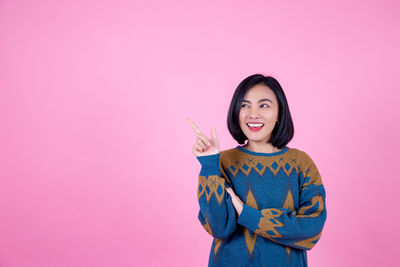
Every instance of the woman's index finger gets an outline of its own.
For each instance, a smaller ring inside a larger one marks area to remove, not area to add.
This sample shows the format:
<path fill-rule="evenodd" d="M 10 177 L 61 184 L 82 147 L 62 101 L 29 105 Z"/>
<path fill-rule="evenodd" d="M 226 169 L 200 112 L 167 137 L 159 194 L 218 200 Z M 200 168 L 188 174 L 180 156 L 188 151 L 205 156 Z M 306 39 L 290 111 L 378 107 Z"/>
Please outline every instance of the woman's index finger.
<path fill-rule="evenodd" d="M 186 120 L 189 124 L 194 130 L 196 134 L 201 134 L 201 132 L 199 128 L 195 125 L 193 121 L 188 118 Z"/>

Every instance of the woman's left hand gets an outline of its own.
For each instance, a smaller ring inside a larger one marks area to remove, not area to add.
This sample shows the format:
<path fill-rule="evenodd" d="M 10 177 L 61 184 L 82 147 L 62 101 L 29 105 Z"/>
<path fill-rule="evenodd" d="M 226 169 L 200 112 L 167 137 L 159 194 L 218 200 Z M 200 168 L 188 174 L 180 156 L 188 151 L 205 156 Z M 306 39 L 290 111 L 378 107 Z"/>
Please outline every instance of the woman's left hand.
<path fill-rule="evenodd" d="M 226 188 L 226 190 L 230 195 L 232 199 L 232 202 L 239 216 L 241 214 L 243 207 L 243 203 L 240 199 L 234 192 L 232 189 L 233 188 Z"/>

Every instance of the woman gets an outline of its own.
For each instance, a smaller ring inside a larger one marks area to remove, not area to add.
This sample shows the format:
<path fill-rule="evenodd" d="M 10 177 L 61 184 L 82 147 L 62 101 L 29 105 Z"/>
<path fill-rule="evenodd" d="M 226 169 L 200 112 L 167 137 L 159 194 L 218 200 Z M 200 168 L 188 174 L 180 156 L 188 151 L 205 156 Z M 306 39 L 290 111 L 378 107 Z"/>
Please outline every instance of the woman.
<path fill-rule="evenodd" d="M 228 128 L 232 136 L 240 145 L 234 148 L 220 152 L 219 143 L 214 126 L 211 131 L 211 138 L 206 137 L 191 120 L 186 119 L 198 136 L 192 151 L 201 164 L 197 194 L 200 207 L 198 218 L 206 231 L 214 237 L 210 252 L 208 266 L 307 266 L 307 251 L 314 247 L 320 238 L 327 214 L 325 203 L 325 192 L 319 171 L 310 156 L 301 150 L 287 146 L 294 133 L 294 128 L 285 94 L 277 80 L 270 76 L 255 74 L 244 79 L 237 88 L 233 96 L 228 113 Z M 242 145 L 247 139 L 247 144 Z"/>

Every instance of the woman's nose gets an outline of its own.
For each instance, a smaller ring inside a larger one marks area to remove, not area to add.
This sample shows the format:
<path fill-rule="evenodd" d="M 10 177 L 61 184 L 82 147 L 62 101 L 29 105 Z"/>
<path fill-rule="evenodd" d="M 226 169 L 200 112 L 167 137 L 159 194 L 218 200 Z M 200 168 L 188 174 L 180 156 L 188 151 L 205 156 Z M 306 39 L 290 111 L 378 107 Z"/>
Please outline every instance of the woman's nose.
<path fill-rule="evenodd" d="M 257 118 L 259 116 L 258 111 L 257 109 L 251 109 L 249 113 L 249 117 L 252 118 Z"/>

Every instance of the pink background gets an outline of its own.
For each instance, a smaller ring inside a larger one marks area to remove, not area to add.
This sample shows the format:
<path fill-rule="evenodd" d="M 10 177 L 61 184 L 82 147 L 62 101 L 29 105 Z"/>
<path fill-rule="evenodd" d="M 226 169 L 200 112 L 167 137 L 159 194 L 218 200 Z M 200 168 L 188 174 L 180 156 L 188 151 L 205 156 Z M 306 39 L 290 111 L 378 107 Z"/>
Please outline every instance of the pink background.
<path fill-rule="evenodd" d="M 278 79 L 286 93 L 295 126 L 295 138 L 287 145 L 307 152 L 317 164 L 326 187 L 328 216 L 322 237 L 315 248 L 308 252 L 309 266 L 395 266 L 400 235 L 397 227 L 399 219 L 399 117 L 400 56 L 398 1 L 192 1 L 88 1 L 20 1 L 2 0 L 0 7 L 0 267 L 127 266 L 206 266 L 212 239 L 198 222 L 197 181 L 200 165 L 191 152 L 196 136 L 184 119 L 190 117 L 208 136 L 212 125 L 216 127 L 222 150 L 237 146 L 226 127 L 226 117 L 232 94 L 241 80 L 254 73 L 271 75 Z"/>

